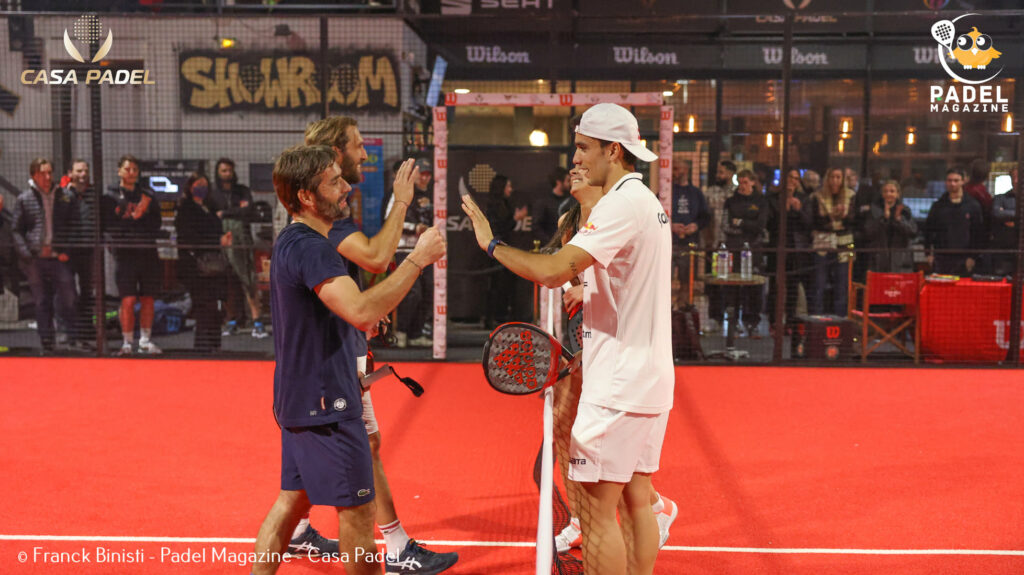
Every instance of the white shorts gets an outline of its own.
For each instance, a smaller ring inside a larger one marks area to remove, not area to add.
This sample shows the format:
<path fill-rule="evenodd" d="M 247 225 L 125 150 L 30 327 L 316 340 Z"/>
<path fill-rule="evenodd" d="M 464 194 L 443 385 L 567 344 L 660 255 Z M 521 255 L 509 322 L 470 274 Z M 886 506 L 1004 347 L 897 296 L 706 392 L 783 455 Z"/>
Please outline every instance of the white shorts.
<path fill-rule="evenodd" d="M 581 402 L 572 430 L 569 452 L 569 478 L 578 482 L 608 481 L 626 483 L 632 479 L 634 473 L 652 473 L 658 470 L 661 451 L 667 424 L 669 412 L 657 414 L 642 414 L 626 412 Z"/>
<path fill-rule="evenodd" d="M 370 391 L 368 390 L 362 392 L 362 418 L 367 434 L 377 433 L 379 430 L 377 421 L 375 417 Z M 356 358 L 357 364 L 357 369 L 360 379 L 366 375 L 367 356 L 361 356 Z"/>

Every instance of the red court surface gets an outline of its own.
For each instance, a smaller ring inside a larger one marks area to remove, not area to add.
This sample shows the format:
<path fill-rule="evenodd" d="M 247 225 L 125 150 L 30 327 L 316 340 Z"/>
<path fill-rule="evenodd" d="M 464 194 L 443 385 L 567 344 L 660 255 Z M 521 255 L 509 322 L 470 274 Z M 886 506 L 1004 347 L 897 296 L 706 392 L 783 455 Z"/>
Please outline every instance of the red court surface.
<path fill-rule="evenodd" d="M 895 573 L 994 575 L 1024 574 L 1024 375 L 1020 371 L 702 367 L 677 369 L 676 401 L 655 486 L 682 508 L 654 572 L 661 574 L 831 574 Z M 249 573 L 243 558 L 279 487 L 279 435 L 271 413 L 272 363 L 135 360 L 5 359 L 0 362 L 4 400 L 0 408 L 0 470 L 0 573 Z M 418 379 L 428 390 L 417 400 L 396 380 L 375 385 L 374 400 L 382 428 L 385 462 L 400 515 L 410 534 L 440 550 L 458 550 L 462 558 L 449 574 L 532 574 L 537 493 L 530 474 L 541 436 L 541 403 L 537 397 L 505 397 L 487 387 L 478 364 L 403 364 L 398 371 Z M 295 560 L 278 571 L 287 574 L 342 573 L 341 565 Z M 84 550 L 89 563 L 43 563 L 46 553 Z M 142 563 L 101 563 L 96 548 L 130 553 Z M 328 536 L 338 529 L 330 509 L 316 508 L 312 520 Z M 174 563 L 166 553 L 197 552 L 197 563 Z"/>

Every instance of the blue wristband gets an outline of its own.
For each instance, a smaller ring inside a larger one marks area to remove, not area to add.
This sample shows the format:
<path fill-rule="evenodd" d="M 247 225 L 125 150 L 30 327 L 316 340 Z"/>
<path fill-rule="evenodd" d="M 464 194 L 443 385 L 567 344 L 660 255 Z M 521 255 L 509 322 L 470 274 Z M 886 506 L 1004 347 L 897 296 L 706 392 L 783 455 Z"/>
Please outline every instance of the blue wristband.
<path fill-rule="evenodd" d="M 487 253 L 490 258 L 495 259 L 494 251 L 498 245 L 503 245 L 507 246 L 506 243 L 494 237 L 489 244 L 487 249 Z"/>

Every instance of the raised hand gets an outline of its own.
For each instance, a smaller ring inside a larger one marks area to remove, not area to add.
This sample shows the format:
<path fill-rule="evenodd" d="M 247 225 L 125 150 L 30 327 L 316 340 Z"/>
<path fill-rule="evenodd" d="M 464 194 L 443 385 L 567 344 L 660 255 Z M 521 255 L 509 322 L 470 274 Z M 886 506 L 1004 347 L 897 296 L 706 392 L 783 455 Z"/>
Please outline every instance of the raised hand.
<path fill-rule="evenodd" d="M 404 202 L 408 208 L 414 196 L 414 183 L 418 177 L 419 171 L 413 158 L 409 158 L 403 162 L 396 173 L 393 188 L 393 193 L 395 202 Z"/>
<path fill-rule="evenodd" d="M 462 208 L 471 221 L 476 238 L 479 246 L 482 250 L 486 250 L 494 236 L 491 230 L 488 220 L 479 207 L 470 195 L 464 195 L 462 198 Z"/>

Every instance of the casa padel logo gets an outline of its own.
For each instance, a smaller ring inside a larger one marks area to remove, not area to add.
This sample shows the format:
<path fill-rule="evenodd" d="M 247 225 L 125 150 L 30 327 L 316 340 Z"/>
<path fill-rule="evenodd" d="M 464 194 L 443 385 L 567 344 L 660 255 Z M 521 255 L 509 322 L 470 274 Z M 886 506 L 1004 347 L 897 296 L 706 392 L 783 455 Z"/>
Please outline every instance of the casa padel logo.
<path fill-rule="evenodd" d="M 102 36 L 102 24 L 98 17 L 92 14 L 86 14 L 77 19 L 72 27 L 75 39 L 85 43 L 85 52 L 88 56 L 88 46 L 98 41 Z M 113 42 L 113 31 L 108 28 L 106 38 L 89 61 L 93 63 L 99 62 L 109 53 Z M 69 35 L 68 31 L 65 27 L 63 38 L 65 49 L 73 59 L 84 64 L 86 60 L 82 55 Z"/>
<path fill-rule="evenodd" d="M 955 81 L 951 85 L 931 84 L 930 89 L 930 111 L 946 113 L 1009 113 L 1009 99 L 1001 94 L 1002 85 L 986 85 L 998 77 L 1003 70 L 1002 55 L 992 37 L 985 33 L 985 22 L 976 13 L 967 13 L 950 20 L 943 19 L 931 24 L 931 35 L 936 44 L 937 60 L 949 77 Z"/>
<path fill-rule="evenodd" d="M 104 30 L 103 24 L 95 14 L 84 14 L 72 23 L 70 34 L 68 29 L 64 28 L 63 43 L 68 56 L 77 64 L 71 63 L 69 68 L 24 69 L 19 77 L 23 85 L 76 85 L 80 84 L 93 85 L 148 85 L 155 84 L 148 69 L 123 69 L 104 61 L 113 47 L 114 35 L 111 29 Z M 94 54 L 90 47 L 96 46 Z"/>

